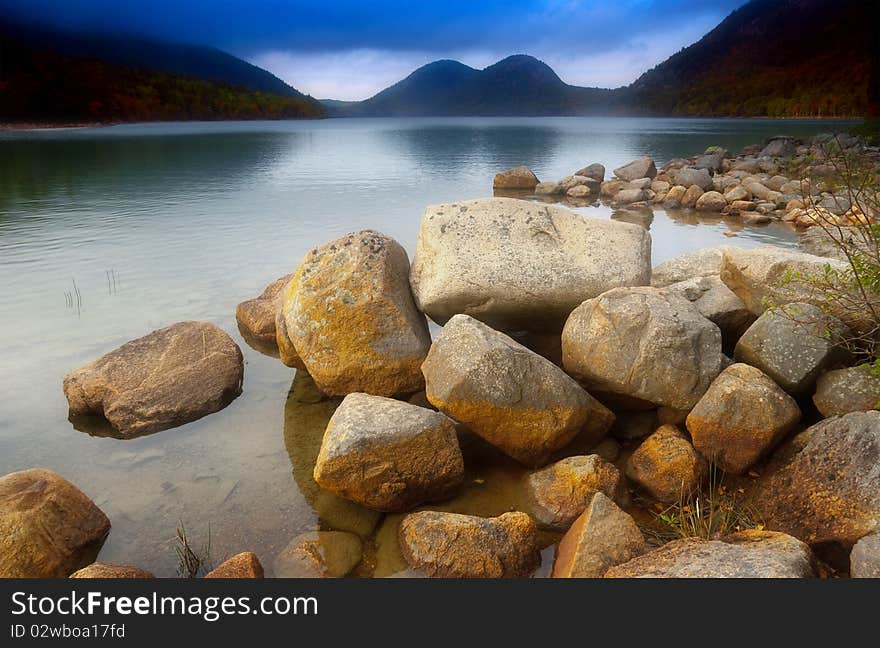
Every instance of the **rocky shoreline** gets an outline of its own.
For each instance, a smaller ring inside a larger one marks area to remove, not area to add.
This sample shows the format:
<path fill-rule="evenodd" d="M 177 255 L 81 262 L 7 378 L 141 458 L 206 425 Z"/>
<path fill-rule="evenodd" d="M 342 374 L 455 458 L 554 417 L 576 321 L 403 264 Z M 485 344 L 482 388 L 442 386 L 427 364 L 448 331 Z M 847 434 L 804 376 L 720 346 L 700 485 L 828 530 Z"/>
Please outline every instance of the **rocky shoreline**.
<path fill-rule="evenodd" d="M 295 269 L 237 307 L 236 318 L 246 340 L 312 381 L 329 413 L 317 457 L 305 467 L 326 512 L 322 530 L 296 536 L 270 563 L 275 576 L 343 577 L 357 570 L 377 525 L 412 575 L 447 577 L 528 577 L 535 573 L 545 549 L 555 553 L 552 577 L 755 577 L 876 576 L 880 569 L 880 378 L 833 342 L 827 331 L 862 333 L 864 319 L 829 305 L 809 287 L 783 280 L 793 272 L 815 272 L 844 263 L 837 258 L 767 246 L 755 249 L 724 246 L 701 250 L 652 266 L 650 233 L 638 224 L 582 216 L 544 200 L 606 201 L 613 205 L 682 208 L 736 215 L 751 224 L 778 220 L 804 226 L 799 213 L 817 209 L 842 227 L 878 218 L 855 210 L 833 186 L 822 184 L 821 138 L 807 144 L 775 137 L 734 157 L 719 149 L 659 167 L 648 157 L 620 167 L 611 181 L 595 163 L 556 183 L 542 183 L 524 166 L 497 174 L 495 192 L 522 191 L 529 199 L 499 197 L 431 206 L 424 211 L 412 264 L 398 242 L 374 230 L 358 231 L 313 248 Z M 244 366 L 240 348 L 223 330 L 207 322 L 179 322 L 132 341 L 67 375 L 63 387 L 73 416 L 102 416 L 123 439 L 171 428 L 219 411 L 242 393 Z M 150 578 L 144 568 L 96 562 L 111 523 L 92 501 L 62 476 L 37 468 L 0 477 L 0 577 Z M 455 509 L 478 453 L 489 451 L 522 468 L 505 512 L 477 516 Z M 265 574 L 260 558 L 245 550 L 219 565 L 208 577 L 259 578 Z M 725 522 L 704 529 L 699 506 L 718 506 Z M 841 145 L 877 155 L 852 137 Z M 432 340 L 427 318 L 443 327 Z M 818 234 L 811 234 L 814 252 L 823 250 Z"/>

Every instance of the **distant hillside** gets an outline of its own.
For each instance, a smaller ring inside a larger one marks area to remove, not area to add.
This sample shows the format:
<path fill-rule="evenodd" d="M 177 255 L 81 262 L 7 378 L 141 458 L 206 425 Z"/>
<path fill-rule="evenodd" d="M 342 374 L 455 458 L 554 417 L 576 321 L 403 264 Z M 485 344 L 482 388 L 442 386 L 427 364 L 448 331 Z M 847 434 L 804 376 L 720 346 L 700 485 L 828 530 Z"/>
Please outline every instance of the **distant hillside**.
<path fill-rule="evenodd" d="M 730 15 L 702 39 L 653 68 L 628 87 L 609 90 L 566 85 L 545 63 L 524 55 L 509 57 L 481 71 L 455 61 L 439 61 L 423 66 L 402 81 L 361 102 L 324 102 L 332 115 L 412 116 L 427 115 L 571 115 L 588 114 L 681 116 L 854 117 L 870 113 L 868 86 L 875 60 L 872 41 L 878 31 L 878 0 L 753 0 Z"/>
<path fill-rule="evenodd" d="M 180 45 L 117 36 L 77 35 L 0 19 L 0 120 L 35 122 L 92 122 L 180 120 L 311 118 L 325 116 L 325 110 L 317 101 L 300 93 L 266 71 L 218 50 L 198 46 Z"/>
<path fill-rule="evenodd" d="M 615 102 L 629 111 L 647 114 L 792 117 L 805 116 L 840 117 L 865 115 L 868 110 L 868 85 L 872 72 L 872 39 L 878 28 L 875 0 L 754 0 L 735 11 L 698 42 L 684 49 L 643 75 L 629 87 L 620 91 Z"/>
<path fill-rule="evenodd" d="M 482 70 L 477 70 L 456 61 L 444 60 L 433 62 L 418 69 L 405 79 L 362 102 L 323 102 L 332 115 L 359 116 L 443 116 L 466 115 L 545 115 L 580 114 L 602 104 L 611 95 L 609 90 L 573 87 L 564 83 L 548 65 L 530 56 L 514 55 Z"/>

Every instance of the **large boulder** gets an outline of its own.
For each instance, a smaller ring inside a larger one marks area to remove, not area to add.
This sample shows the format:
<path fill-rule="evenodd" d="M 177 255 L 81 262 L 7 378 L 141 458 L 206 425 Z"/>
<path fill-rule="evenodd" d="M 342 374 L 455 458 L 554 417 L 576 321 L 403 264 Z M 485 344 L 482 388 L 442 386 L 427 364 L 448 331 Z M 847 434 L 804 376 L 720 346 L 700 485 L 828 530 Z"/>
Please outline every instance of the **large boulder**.
<path fill-rule="evenodd" d="M 603 164 L 597 163 L 593 163 L 575 172 L 574 175 L 590 178 L 599 182 L 604 181 L 606 170 Z"/>
<path fill-rule="evenodd" d="M 181 425 L 222 409 L 240 394 L 243 377 L 243 359 L 240 349 L 222 329 L 208 322 L 187 321 L 174 324 L 132 341 L 68 374 L 64 380 L 64 391 L 72 415 L 102 414 L 121 437 L 133 437 Z"/>
<path fill-rule="evenodd" d="M 734 354 L 736 360 L 757 367 L 788 392 L 799 395 L 812 392 L 820 373 L 847 359 L 847 352 L 840 347 L 840 341 L 848 335 L 846 327 L 838 320 L 812 304 L 790 303 L 763 313 L 738 340 Z"/>
<path fill-rule="evenodd" d="M 701 195 L 695 204 L 695 208 L 699 211 L 719 212 L 727 206 L 727 202 L 724 196 L 720 193 L 716 191 L 707 191 Z"/>
<path fill-rule="evenodd" d="M 284 293 L 282 309 L 287 333 L 302 361 L 320 389 L 328 394 L 337 395 L 359 392 L 385 396 L 418 391 L 424 385 L 419 368 L 431 343 L 425 318 L 416 308 L 408 282 L 409 265 L 406 252 L 396 241 L 378 232 L 364 230 L 344 236 L 314 249 L 306 255 Z"/>
<path fill-rule="evenodd" d="M 676 540 L 607 571 L 605 578 L 809 578 L 815 576 L 813 565 L 814 560 L 809 547 L 795 538 L 784 534 L 766 531 L 744 531 L 724 537 L 720 540 L 706 540 L 691 538 Z"/>
<path fill-rule="evenodd" d="M 701 249 L 681 255 L 657 265 L 652 269 L 651 285 L 660 288 L 699 277 L 718 276 L 720 272 L 723 253 L 730 246 L 720 246 Z"/>
<path fill-rule="evenodd" d="M 741 299 L 726 286 L 717 275 L 698 277 L 669 285 L 666 289 L 675 294 L 678 294 L 694 304 L 704 317 L 718 326 L 722 333 L 725 342 L 735 343 L 746 329 L 755 321 L 755 317 L 744 304 Z"/>
<path fill-rule="evenodd" d="M 766 144 L 757 157 L 773 157 L 788 158 L 793 157 L 796 153 L 796 143 L 793 137 L 786 136 L 776 136 L 768 139 Z"/>
<path fill-rule="evenodd" d="M 789 533 L 813 545 L 831 543 L 850 547 L 862 537 L 880 527 L 880 411 L 852 413 L 823 420 L 797 436 L 775 453 L 778 466 L 759 480 L 752 495 L 755 508 L 769 527 Z"/>
<path fill-rule="evenodd" d="M 583 303 L 569 317 L 562 335 L 563 365 L 568 372 L 583 380 L 589 389 L 633 398 L 676 409 L 691 409 L 721 370 L 722 359 L 720 330 L 685 299 L 666 290 L 648 287 L 614 289 Z"/>
<path fill-rule="evenodd" d="M 777 443 L 798 424 L 802 415 L 796 402 L 764 373 L 749 365 L 737 363 L 726 368 L 715 380 L 687 418 L 686 424 L 696 450 L 726 472 L 741 473 L 774 448 Z"/>
<path fill-rule="evenodd" d="M 498 189 L 528 190 L 534 188 L 540 182 L 533 172 L 526 166 L 518 166 L 496 174 L 493 184 L 493 188 Z"/>
<path fill-rule="evenodd" d="M 601 578 L 609 568 L 629 561 L 645 552 L 647 548 L 644 538 L 633 518 L 618 507 L 614 502 L 601 492 L 597 492 L 591 499 L 587 507 L 571 526 L 559 543 L 552 572 L 553 578 Z"/>
<path fill-rule="evenodd" d="M 694 168 L 699 169 L 705 169 L 714 174 L 722 171 L 724 159 L 727 155 L 727 151 L 723 149 L 720 149 L 709 152 L 708 150 L 705 154 L 698 156 L 694 162 Z"/>
<path fill-rule="evenodd" d="M 280 578 L 339 578 L 347 576 L 361 561 L 363 556 L 363 544 L 360 538 L 353 533 L 338 531 L 317 531 L 302 534 L 292 539 L 288 545 L 278 554 L 273 564 L 274 576 Z"/>
<path fill-rule="evenodd" d="M 827 300 L 826 296 L 809 277 L 824 278 L 826 271 L 846 273 L 848 265 L 842 261 L 784 249 L 774 246 L 765 246 L 760 248 L 748 249 L 731 248 L 724 251 L 720 275 L 725 284 L 738 295 L 754 314 L 759 315 L 770 307 L 795 302 L 809 303 L 826 308 L 850 327 L 858 332 L 870 331 L 873 326 L 866 314 L 856 309 L 841 307 Z M 869 293 L 869 299 L 880 308 L 880 295 Z"/>
<path fill-rule="evenodd" d="M 426 383 L 426 394 L 430 403 L 512 457 L 527 465 L 535 466 L 545 464 L 552 454 L 582 433 L 590 435 L 597 441 L 609 430 L 613 422 L 613 414 L 586 392 L 557 366 L 503 334 L 466 315 L 457 315 L 450 319 L 435 340 L 422 367 Z"/>
<path fill-rule="evenodd" d="M 853 412 L 880 409 L 880 376 L 868 365 L 829 371 L 821 375 L 817 382 L 813 401 L 820 413 L 825 417 L 837 416 Z"/>
<path fill-rule="evenodd" d="M 527 514 L 519 512 L 505 513 L 495 518 L 484 518 L 445 512 L 424 511 L 407 515 L 401 522 L 399 528 L 399 543 L 404 558 L 411 567 L 424 572 L 433 577 L 456 578 L 512 578 L 529 576 L 540 564 L 539 539 L 537 526 Z"/>
<path fill-rule="evenodd" d="M 137 567 L 103 562 L 95 562 L 71 574 L 69 578 L 80 579 L 151 579 L 156 577 L 152 573 Z"/>
<path fill-rule="evenodd" d="M 708 466 L 706 460 L 693 446 L 686 436 L 675 425 L 663 425 L 640 444 L 630 457 L 626 465 L 626 476 L 640 486 L 659 502 L 670 503 L 680 502 L 693 492 L 698 490 L 707 473 Z"/>
<path fill-rule="evenodd" d="M 204 578 L 260 579 L 264 577 L 264 570 L 257 556 L 252 552 L 246 551 L 235 555 L 229 558 L 207 574 Z"/>
<path fill-rule="evenodd" d="M 347 395 L 329 421 L 314 471 L 314 479 L 323 489 L 373 509 L 384 511 L 405 511 L 421 503 L 446 498 L 461 484 L 464 468 L 455 428 L 449 419 L 438 412 L 400 401 L 361 393 Z"/>
<path fill-rule="evenodd" d="M 64 578 L 93 562 L 110 530 L 110 522 L 104 514 L 88 497 L 72 484 L 54 472 L 43 469 L 31 469 L 0 476 L 0 578 Z"/>
<path fill-rule="evenodd" d="M 713 186 L 712 177 L 708 170 L 687 167 L 675 170 L 672 174 L 672 184 L 679 185 L 688 188 L 696 186 L 705 191 L 711 190 Z"/>
<path fill-rule="evenodd" d="M 584 217 L 559 207 L 507 198 L 494 198 L 428 207 L 423 217 L 412 267 L 411 282 L 418 306 L 435 321 L 442 324 L 458 313 L 468 314 L 497 329 L 509 331 L 550 329 L 558 331 L 571 311 L 584 300 L 617 286 L 646 285 L 650 280 L 650 237 L 643 228 L 630 224 Z"/>
<path fill-rule="evenodd" d="M 533 472 L 526 479 L 526 494 L 530 503 L 529 512 L 542 527 L 564 532 L 584 510 L 596 493 L 601 492 L 621 504 L 627 495 L 623 478 L 616 466 L 595 455 L 568 457 L 544 468 Z"/>
<path fill-rule="evenodd" d="M 850 575 L 854 578 L 880 578 L 880 532 L 875 532 L 860 539 L 854 546 L 850 555 Z"/>
<path fill-rule="evenodd" d="M 643 178 L 654 178 L 657 174 L 657 170 L 653 159 L 649 157 L 645 156 L 613 170 L 614 175 L 624 181 L 631 181 Z"/>
<path fill-rule="evenodd" d="M 247 335 L 264 344 L 271 346 L 276 345 L 276 320 L 281 308 L 283 290 L 292 278 L 293 273 L 279 278 L 268 285 L 258 297 L 240 303 L 236 309 L 236 318 L 240 329 Z"/>

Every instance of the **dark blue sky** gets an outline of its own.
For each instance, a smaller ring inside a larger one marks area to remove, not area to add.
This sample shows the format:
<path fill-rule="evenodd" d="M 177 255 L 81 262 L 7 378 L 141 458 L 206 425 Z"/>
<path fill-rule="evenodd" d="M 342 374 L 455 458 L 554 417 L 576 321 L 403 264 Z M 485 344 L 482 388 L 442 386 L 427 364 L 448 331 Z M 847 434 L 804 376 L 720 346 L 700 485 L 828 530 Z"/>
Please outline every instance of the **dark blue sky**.
<path fill-rule="evenodd" d="M 439 58 L 455 58 L 479 68 L 512 53 L 529 53 L 545 60 L 569 83 L 611 87 L 632 82 L 639 74 L 700 37 L 745 0 L 546 0 L 538 1 L 510 0 L 380 1 L 332 0 L 305 2 L 294 0 L 0 0 L 0 8 L 75 28 L 133 31 L 174 40 L 214 45 L 271 70 L 300 89 L 320 97 L 363 98 L 405 76 L 417 66 Z"/>

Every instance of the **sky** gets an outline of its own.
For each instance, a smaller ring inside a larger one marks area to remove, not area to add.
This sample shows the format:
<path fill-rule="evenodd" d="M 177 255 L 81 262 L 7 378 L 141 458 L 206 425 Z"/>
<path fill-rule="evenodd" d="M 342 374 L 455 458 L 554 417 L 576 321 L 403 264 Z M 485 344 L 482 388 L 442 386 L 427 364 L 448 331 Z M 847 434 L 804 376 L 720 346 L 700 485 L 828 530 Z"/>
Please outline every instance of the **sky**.
<path fill-rule="evenodd" d="M 362 0 L 55 0 L 0 0 L 0 11 L 11 10 L 21 15 L 71 28 L 135 33 L 169 40 L 216 46 L 270 71 L 298 89 L 315 97 L 352 100 L 364 99 L 407 76 L 419 66 L 437 59 L 454 59 L 481 69 L 511 54 L 530 54 L 548 63 L 566 83 L 583 86 L 616 87 L 630 83 L 647 70 L 704 35 L 745 0 L 444 0 L 440 1 Z"/>

